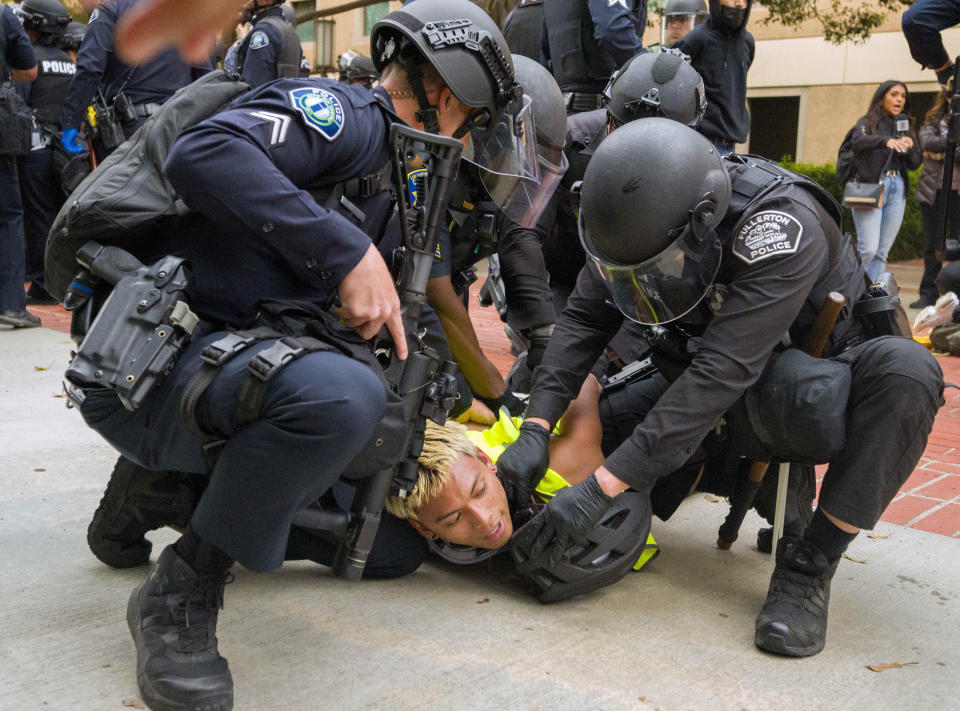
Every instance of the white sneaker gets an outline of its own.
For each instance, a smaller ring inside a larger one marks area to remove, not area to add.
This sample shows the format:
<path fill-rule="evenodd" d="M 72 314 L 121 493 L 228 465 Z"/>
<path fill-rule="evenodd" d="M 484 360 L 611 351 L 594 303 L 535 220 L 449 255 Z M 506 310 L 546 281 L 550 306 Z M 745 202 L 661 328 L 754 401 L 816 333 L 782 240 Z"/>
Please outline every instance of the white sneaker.
<path fill-rule="evenodd" d="M 954 312 L 960 304 L 960 300 L 956 294 L 951 291 L 940 296 L 934 305 L 923 308 L 917 316 L 913 324 L 913 336 L 925 335 L 935 327 L 953 322 Z"/>

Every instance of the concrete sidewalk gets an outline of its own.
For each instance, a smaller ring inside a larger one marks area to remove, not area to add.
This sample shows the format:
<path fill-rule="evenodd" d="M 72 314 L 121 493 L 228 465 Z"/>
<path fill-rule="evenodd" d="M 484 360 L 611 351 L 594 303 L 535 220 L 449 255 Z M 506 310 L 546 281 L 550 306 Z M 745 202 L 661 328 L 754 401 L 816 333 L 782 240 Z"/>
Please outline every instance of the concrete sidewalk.
<path fill-rule="evenodd" d="M 770 561 L 752 545 L 759 520 L 751 513 L 732 552 L 717 552 L 713 541 L 727 506 L 699 496 L 689 499 L 669 523 L 654 522 L 663 553 L 645 570 L 590 596 L 548 607 L 535 602 L 503 564 L 466 568 L 431 562 L 407 579 L 346 584 L 314 564 L 294 563 L 269 576 L 236 569 L 217 632 L 235 678 L 237 711 L 337 709 L 731 709 L 956 709 L 960 664 L 958 539 L 885 524 L 855 542 L 834 581 L 828 644 L 823 654 L 802 661 L 761 654 L 753 645 L 753 623 L 766 591 Z M 141 708 L 135 680 L 133 648 L 123 617 L 127 596 L 147 569 L 117 571 L 102 566 L 86 549 L 85 530 L 116 456 L 57 395 L 70 347 L 66 334 L 45 329 L 0 332 L 0 658 L 0 709 L 105 711 Z M 154 556 L 176 533 L 154 532 Z M 910 665 L 875 673 L 866 666 L 893 662 Z"/>

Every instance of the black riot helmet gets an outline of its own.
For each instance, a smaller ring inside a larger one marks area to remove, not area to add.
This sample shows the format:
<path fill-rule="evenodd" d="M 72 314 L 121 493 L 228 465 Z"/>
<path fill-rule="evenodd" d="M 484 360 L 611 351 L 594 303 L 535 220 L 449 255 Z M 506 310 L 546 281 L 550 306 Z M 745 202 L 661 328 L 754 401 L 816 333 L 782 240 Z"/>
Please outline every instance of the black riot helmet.
<path fill-rule="evenodd" d="M 372 86 L 373 82 L 379 79 L 379 74 L 371 59 L 352 50 L 347 50 L 338 58 L 339 80 L 346 83 L 361 83 L 368 87 Z"/>
<path fill-rule="evenodd" d="M 696 26 L 705 22 L 710 15 L 704 0 L 668 0 L 662 13 L 661 32 L 661 45 L 668 47 L 674 44 L 681 39 Z"/>
<path fill-rule="evenodd" d="M 517 181 L 514 188 L 515 194 L 510 197 L 514 205 L 503 209 L 521 226 L 530 227 L 534 224 L 568 168 L 568 160 L 563 150 L 567 134 L 565 101 L 559 86 L 551 73 L 537 62 L 524 56 L 513 55 L 516 81 L 523 87 L 524 95 L 529 98 L 533 114 L 540 178 L 539 184 L 526 181 Z M 494 201 L 503 206 L 507 198 L 494 196 Z"/>
<path fill-rule="evenodd" d="M 58 37 L 62 35 L 71 21 L 71 16 L 62 3 L 57 0 L 24 0 L 20 5 L 17 12 L 25 29 L 35 31 L 42 37 Z"/>
<path fill-rule="evenodd" d="M 683 316 L 703 299 L 719 269 L 722 247 L 715 229 L 727 211 L 731 196 L 731 183 L 722 159 L 708 139 L 678 122 L 662 118 L 632 122 L 611 133 L 597 149 L 586 170 L 580 193 L 579 224 L 581 243 L 610 290 L 618 309 L 631 320 L 648 325 L 667 323 Z"/>
<path fill-rule="evenodd" d="M 636 119 L 659 116 L 675 120 L 693 128 L 697 128 L 706 109 L 704 82 L 698 73 L 690 64 L 689 57 L 676 50 L 665 50 L 658 53 L 646 53 L 635 55 L 613 74 L 603 94 L 605 106 L 609 116 L 617 126 Z"/>
<path fill-rule="evenodd" d="M 652 516 L 650 499 L 647 493 L 627 491 L 615 497 L 612 504 L 597 525 L 584 534 L 585 543 L 577 545 L 566 551 L 558 562 L 549 560 L 552 552 L 549 548 L 536 558 L 530 558 L 517 546 L 511 546 L 511 552 L 518 572 L 537 589 L 539 601 L 546 603 L 557 602 L 610 585 L 625 576 L 638 562 L 646 547 Z M 514 540 L 523 538 L 523 527 L 514 533 Z"/>
<path fill-rule="evenodd" d="M 85 25 L 76 21 L 71 21 L 67 26 L 64 33 L 60 38 L 59 45 L 60 49 L 67 51 L 78 51 L 82 42 L 85 30 Z"/>
<path fill-rule="evenodd" d="M 512 195 L 517 181 L 540 183 L 534 121 L 529 97 L 524 98 L 522 88 L 516 80 L 510 51 L 497 25 L 483 10 L 469 0 L 416 0 L 385 16 L 371 29 L 371 54 L 376 67 L 380 72 L 393 61 L 403 67 L 419 106 L 417 118 L 429 132 L 438 133 L 437 107 L 430 104 L 423 82 L 422 65 L 429 63 L 458 100 L 473 111 L 471 115 L 453 135 L 457 139 L 469 134 L 471 140 L 463 155 L 481 169 L 481 181 L 496 202 L 498 195 Z"/>

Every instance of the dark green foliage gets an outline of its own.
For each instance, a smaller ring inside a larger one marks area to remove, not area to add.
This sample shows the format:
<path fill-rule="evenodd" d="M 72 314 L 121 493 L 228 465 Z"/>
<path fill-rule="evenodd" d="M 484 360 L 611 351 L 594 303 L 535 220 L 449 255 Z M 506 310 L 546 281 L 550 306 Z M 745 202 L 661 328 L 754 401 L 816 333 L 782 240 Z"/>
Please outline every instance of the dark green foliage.
<path fill-rule="evenodd" d="M 925 240 L 920 210 L 915 200 L 915 189 L 920 173 L 919 169 L 910 173 L 910 185 L 904 217 L 900 230 L 888 257 L 889 262 L 909 260 L 921 257 Z M 792 162 L 784 158 L 779 164 L 790 170 L 808 176 L 825 188 L 841 203 L 844 186 L 837 184 L 835 177 L 835 165 L 830 163 L 819 165 Z M 849 209 L 844 209 L 843 230 L 855 234 L 852 217 Z"/>
<path fill-rule="evenodd" d="M 828 4 L 815 2 L 811 0 L 765 0 L 762 5 L 769 10 L 769 15 L 763 20 L 764 24 L 775 23 L 795 27 L 808 20 L 816 20 L 822 24 L 825 40 L 838 45 L 848 41 L 857 44 L 863 44 L 874 31 L 880 27 L 890 13 L 900 12 L 905 6 L 909 6 L 913 0 L 860 0 L 856 2 L 846 2 L 842 0 L 833 0 Z"/>

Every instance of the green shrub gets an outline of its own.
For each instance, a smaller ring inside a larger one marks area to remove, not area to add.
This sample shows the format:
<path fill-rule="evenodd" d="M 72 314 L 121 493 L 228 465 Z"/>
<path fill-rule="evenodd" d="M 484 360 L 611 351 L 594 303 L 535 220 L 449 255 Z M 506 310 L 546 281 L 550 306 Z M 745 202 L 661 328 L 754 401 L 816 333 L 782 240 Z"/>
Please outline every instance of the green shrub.
<path fill-rule="evenodd" d="M 921 257 L 925 241 L 920 210 L 915 200 L 915 190 L 921 169 L 910 172 L 910 185 L 907 196 L 907 202 L 902 225 L 888 257 L 891 262 L 908 260 Z M 838 201 L 842 202 L 843 187 L 836 184 L 834 164 L 818 165 L 792 162 L 784 158 L 780 163 L 783 167 L 809 177 L 828 190 Z M 843 229 L 855 235 L 855 231 L 851 214 L 849 209 L 844 209 Z"/>

